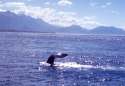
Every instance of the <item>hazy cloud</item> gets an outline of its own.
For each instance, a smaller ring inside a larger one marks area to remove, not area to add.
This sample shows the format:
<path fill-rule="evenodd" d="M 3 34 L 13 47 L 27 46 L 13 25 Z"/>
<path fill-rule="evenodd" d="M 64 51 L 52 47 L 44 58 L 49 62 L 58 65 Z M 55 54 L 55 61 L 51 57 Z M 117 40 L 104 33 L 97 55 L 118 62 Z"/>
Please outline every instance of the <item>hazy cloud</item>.
<path fill-rule="evenodd" d="M 112 9 L 111 13 L 117 15 L 121 14 L 120 13 L 120 12 L 113 10 Z"/>
<path fill-rule="evenodd" d="M 105 8 L 113 4 L 110 2 L 102 2 L 104 3 L 97 1 L 93 1 L 95 0 L 92 1 L 88 4 L 92 7 L 100 7 L 98 8 L 102 7 L 100 8 Z"/>
<path fill-rule="evenodd" d="M 94 7 L 98 5 L 98 3 L 96 2 L 91 2 L 89 3 L 91 7 Z"/>
<path fill-rule="evenodd" d="M 48 2 L 43 3 L 46 5 L 50 5 L 52 3 Z"/>
<path fill-rule="evenodd" d="M 102 8 L 105 8 L 111 5 L 113 3 L 109 2 L 104 3 L 106 4 L 101 5 Z"/>
<path fill-rule="evenodd" d="M 72 4 L 71 0 L 59 0 L 57 4 L 60 6 L 63 6 L 72 5 Z"/>

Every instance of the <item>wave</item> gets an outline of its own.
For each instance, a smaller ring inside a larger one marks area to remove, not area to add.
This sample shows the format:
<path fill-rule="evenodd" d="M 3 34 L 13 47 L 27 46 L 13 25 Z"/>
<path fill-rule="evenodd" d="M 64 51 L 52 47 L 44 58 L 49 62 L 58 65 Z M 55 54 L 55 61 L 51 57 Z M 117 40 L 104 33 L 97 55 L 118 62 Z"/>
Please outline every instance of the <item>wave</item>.
<path fill-rule="evenodd" d="M 125 71 L 125 67 L 121 67 L 109 66 L 110 65 L 104 66 L 99 66 L 89 65 L 85 65 L 74 62 L 55 62 L 55 65 L 54 66 L 59 68 L 62 69 L 67 68 L 71 68 L 84 69 L 97 69 L 108 70 L 121 71 Z M 40 62 L 40 66 L 49 66 L 51 65 L 45 62 Z"/>

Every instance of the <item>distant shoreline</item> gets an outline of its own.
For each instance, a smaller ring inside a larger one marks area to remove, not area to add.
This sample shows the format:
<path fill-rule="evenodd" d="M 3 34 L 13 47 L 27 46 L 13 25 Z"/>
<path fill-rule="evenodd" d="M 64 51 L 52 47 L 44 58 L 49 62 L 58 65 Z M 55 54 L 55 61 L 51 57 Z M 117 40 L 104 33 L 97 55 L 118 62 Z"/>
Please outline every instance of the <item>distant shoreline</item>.
<path fill-rule="evenodd" d="M 68 35 L 66 36 L 70 35 L 73 36 L 71 35 L 76 36 L 88 36 L 86 35 L 95 36 L 125 36 L 125 35 L 121 34 L 123 35 L 115 34 L 90 34 L 92 33 L 88 34 L 86 34 L 82 33 L 84 34 L 78 33 L 67 33 L 53 32 L 44 32 L 30 31 L 0 31 L 0 33 L 24 33 L 31 34 L 29 33 L 33 34 L 34 32 L 34 34 L 38 33 L 48 35 L 66 35 L 64 36 Z"/>

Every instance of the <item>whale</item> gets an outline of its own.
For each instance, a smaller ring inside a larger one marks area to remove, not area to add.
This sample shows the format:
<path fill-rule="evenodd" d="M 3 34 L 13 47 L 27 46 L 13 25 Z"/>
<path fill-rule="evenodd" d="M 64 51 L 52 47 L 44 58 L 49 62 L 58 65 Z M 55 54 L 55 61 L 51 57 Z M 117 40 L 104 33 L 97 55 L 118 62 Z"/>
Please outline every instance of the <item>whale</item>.
<path fill-rule="evenodd" d="M 51 68 L 52 67 L 54 66 L 54 62 L 56 58 L 63 58 L 69 55 L 65 53 L 58 53 L 56 54 L 52 54 L 49 56 L 47 61 L 45 62 L 49 64 L 50 64 Z"/>

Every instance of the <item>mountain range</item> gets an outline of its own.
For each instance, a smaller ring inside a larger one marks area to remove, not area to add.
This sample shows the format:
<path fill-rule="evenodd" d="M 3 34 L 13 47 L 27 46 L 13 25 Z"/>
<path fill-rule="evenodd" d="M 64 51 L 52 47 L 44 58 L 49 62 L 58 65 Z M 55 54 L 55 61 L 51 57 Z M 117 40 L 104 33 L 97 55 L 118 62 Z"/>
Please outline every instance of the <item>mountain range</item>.
<path fill-rule="evenodd" d="M 52 24 L 47 23 L 44 21 L 40 19 L 36 19 L 29 16 L 27 16 L 23 14 L 16 14 L 9 11 L 5 11 L 7 12 L 0 12 L 0 32 L 35 32 L 50 33 L 73 33 L 88 34 L 112 34 L 125 35 L 125 31 L 121 28 L 114 27 L 102 26 L 97 27 L 92 29 L 93 30 L 88 30 L 87 28 L 83 28 L 77 25 L 73 25 L 68 27 L 63 27 L 51 25 Z"/>

